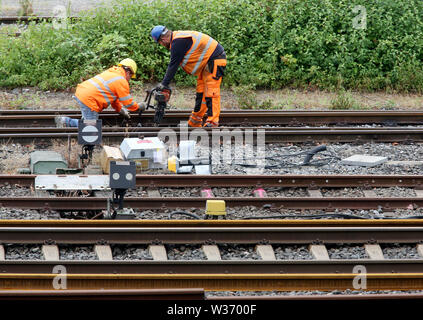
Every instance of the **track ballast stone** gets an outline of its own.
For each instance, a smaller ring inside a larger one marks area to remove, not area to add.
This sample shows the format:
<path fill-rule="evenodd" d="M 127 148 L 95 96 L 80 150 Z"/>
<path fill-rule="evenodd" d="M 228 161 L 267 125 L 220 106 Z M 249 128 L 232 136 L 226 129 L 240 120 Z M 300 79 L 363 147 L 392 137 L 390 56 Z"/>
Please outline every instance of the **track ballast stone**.
<path fill-rule="evenodd" d="M 369 258 L 366 252 L 364 247 L 359 245 L 326 245 L 330 260 L 331 259 L 367 259 Z"/>
<path fill-rule="evenodd" d="M 235 146 L 231 145 L 225 148 L 221 146 L 217 149 L 209 148 L 205 152 L 200 146 L 196 155 L 212 154 L 212 168 L 213 174 L 323 174 L 346 174 L 350 175 L 367 174 L 380 174 L 384 175 L 407 174 L 420 175 L 423 169 L 423 165 L 415 165 L 403 164 L 393 165 L 386 163 L 372 168 L 343 165 L 340 160 L 356 154 L 387 157 L 389 161 L 420 161 L 423 157 L 423 149 L 419 143 L 409 144 L 375 143 L 369 143 L 357 145 L 340 143 L 327 145 L 327 151 L 317 153 L 311 160 L 310 165 L 303 165 L 306 154 L 317 145 L 283 144 L 266 144 L 263 154 L 258 154 L 257 147 L 245 146 L 235 150 Z M 35 150 L 41 150 L 36 146 L 23 145 L 16 143 L 0 146 L 0 171 L 6 173 L 13 173 L 18 169 L 29 165 L 29 154 Z M 66 160 L 68 150 L 67 145 L 63 144 L 62 150 L 56 146 L 55 150 L 61 152 Z M 164 170 L 149 170 L 148 174 L 175 174 Z M 266 157 L 266 160 L 258 158 L 259 156 Z M 265 167 L 261 170 L 262 163 Z M 259 168 L 253 168 L 258 164 Z"/>
<path fill-rule="evenodd" d="M 40 245 L 24 244 L 4 244 L 5 254 L 5 259 L 8 260 L 43 260 L 44 258 L 41 249 Z"/>
<path fill-rule="evenodd" d="M 113 259 L 116 260 L 151 260 L 153 259 L 149 251 L 148 250 L 147 246 L 137 245 L 139 246 L 129 245 L 120 245 L 116 244 L 111 246 Z"/>
<path fill-rule="evenodd" d="M 167 251 L 167 255 L 169 260 L 207 260 L 206 256 L 201 248 L 201 246 L 191 245 L 167 245 L 166 247 Z"/>
<path fill-rule="evenodd" d="M 412 290 L 398 291 L 380 290 L 376 291 L 355 290 L 348 289 L 346 290 L 324 291 L 206 291 L 206 297 L 220 297 L 255 296 L 288 296 L 286 297 L 295 296 L 331 296 L 354 295 L 384 295 L 401 294 L 405 295 L 412 294 L 423 294 L 423 290 Z"/>
<path fill-rule="evenodd" d="M 59 245 L 59 254 L 60 260 L 98 260 L 98 258 L 96 254 L 92 245 Z"/>
<path fill-rule="evenodd" d="M 285 245 L 281 246 L 281 245 L 274 244 L 273 247 L 275 254 L 276 259 L 279 260 L 313 260 L 313 257 L 310 252 L 307 248 L 306 246 L 296 245 Z"/>

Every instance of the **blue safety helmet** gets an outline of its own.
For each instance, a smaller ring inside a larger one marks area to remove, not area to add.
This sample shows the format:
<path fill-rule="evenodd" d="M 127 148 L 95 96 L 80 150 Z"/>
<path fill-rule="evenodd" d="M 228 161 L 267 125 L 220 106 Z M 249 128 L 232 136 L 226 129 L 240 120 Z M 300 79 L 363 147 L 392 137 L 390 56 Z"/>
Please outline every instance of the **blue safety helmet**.
<path fill-rule="evenodd" d="M 161 36 L 161 35 L 165 34 L 168 30 L 165 26 L 159 25 L 154 27 L 151 32 L 151 35 L 155 42 L 158 42 Z"/>

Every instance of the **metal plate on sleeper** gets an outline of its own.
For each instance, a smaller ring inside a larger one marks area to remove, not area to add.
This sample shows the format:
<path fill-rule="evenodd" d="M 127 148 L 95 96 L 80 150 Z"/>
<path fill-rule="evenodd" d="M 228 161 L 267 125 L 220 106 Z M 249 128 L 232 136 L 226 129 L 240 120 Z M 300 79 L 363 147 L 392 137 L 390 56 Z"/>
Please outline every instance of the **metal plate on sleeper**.
<path fill-rule="evenodd" d="M 38 190 L 109 190 L 109 175 L 40 175 L 35 177 L 35 189 Z"/>

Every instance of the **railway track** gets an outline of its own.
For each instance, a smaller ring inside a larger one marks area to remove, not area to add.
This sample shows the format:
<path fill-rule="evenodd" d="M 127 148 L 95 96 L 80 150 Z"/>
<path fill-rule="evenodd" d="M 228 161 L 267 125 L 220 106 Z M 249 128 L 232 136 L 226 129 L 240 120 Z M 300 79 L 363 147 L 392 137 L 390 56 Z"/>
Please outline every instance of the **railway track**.
<path fill-rule="evenodd" d="M 423 176 L 390 175 L 386 176 L 380 175 L 335 175 L 331 176 L 315 175 L 308 176 L 304 175 L 190 175 L 183 176 L 170 175 L 136 175 L 136 186 L 145 189 L 145 196 L 133 195 L 128 194 L 125 200 L 125 206 L 138 210 L 161 209 L 181 209 L 204 208 L 207 200 L 212 199 L 225 201 L 227 207 L 233 208 L 251 206 L 258 208 L 268 208 L 275 212 L 283 209 L 332 211 L 347 209 L 378 209 L 387 212 L 397 209 L 421 208 L 423 204 Z M 0 186 L 16 186 L 28 188 L 27 194 L 23 196 L 0 197 L 0 207 L 43 210 L 70 211 L 97 211 L 106 210 L 108 206 L 108 199 L 112 196 L 106 190 L 84 197 L 73 197 L 62 193 L 55 197 L 54 189 L 49 192 L 44 190 L 38 191 L 42 186 L 34 187 L 36 175 L 0 175 Z M 406 197 L 380 197 L 371 189 L 393 187 L 411 188 L 414 194 Z M 346 197 L 324 196 L 319 189 L 333 188 L 359 188 L 363 196 Z M 266 189 L 276 187 L 279 191 L 283 188 L 305 188 L 308 196 L 278 196 L 273 192 L 271 197 L 267 195 Z M 212 188 L 247 188 L 244 196 L 221 196 L 213 193 Z M 165 196 L 161 195 L 159 189 L 163 187 L 188 188 L 197 187 L 190 195 L 177 196 L 173 190 L 171 195 Z"/>
<path fill-rule="evenodd" d="M 246 110 L 232 111 L 222 110 L 221 115 L 221 125 L 226 126 L 248 126 L 248 127 L 265 125 L 298 126 L 313 125 L 311 126 L 330 125 L 334 125 L 341 126 L 347 124 L 380 124 L 385 126 L 406 125 L 419 125 L 423 124 L 423 111 L 285 111 L 279 110 L 257 111 Z M 4 127 L 19 126 L 25 127 L 34 126 L 38 126 L 54 127 L 54 117 L 58 115 L 69 116 L 75 118 L 80 118 L 80 110 L 0 110 L 0 122 Z M 192 111 L 182 110 L 168 110 L 161 124 L 163 126 L 176 126 L 182 121 L 187 121 Z M 122 122 L 122 118 L 112 111 L 105 111 L 100 114 L 100 118 L 105 126 L 117 126 Z M 138 115 L 134 114 L 131 121 L 137 124 L 140 122 L 146 125 L 153 123 L 154 112 L 146 111 L 140 120 Z"/>
<path fill-rule="evenodd" d="M 66 268 L 69 290 L 114 289 L 164 289 L 203 288 L 208 291 L 235 290 L 269 291 L 274 290 L 336 290 L 351 289 L 353 281 L 359 274 L 353 271 L 356 265 L 366 266 L 368 290 L 423 290 L 422 259 L 358 259 L 354 260 L 322 259 L 318 255 L 311 261 L 288 261 L 269 259 L 265 252 L 276 245 L 293 243 L 308 246 L 311 251 L 333 244 L 354 244 L 365 247 L 388 243 L 406 243 L 415 245 L 421 253 L 421 220 L 400 220 L 368 221 L 364 220 L 331 222 L 323 226 L 317 221 L 290 221 L 285 224 L 279 220 L 266 221 L 244 220 L 234 224 L 223 224 L 234 221 L 195 221 L 170 220 L 166 226 L 157 221 L 115 221 L 112 225 L 105 221 L 98 221 L 101 225 L 89 224 L 97 221 L 68 221 L 59 228 L 53 221 L 32 223 L 27 221 L 0 223 L 0 242 L 4 244 L 36 244 L 43 247 L 83 243 L 111 252 L 110 246 L 115 244 L 142 245 L 166 251 L 166 245 L 189 244 L 201 247 L 204 252 L 222 244 L 245 243 L 255 246 L 262 255 L 258 261 L 224 261 L 210 258 L 204 261 L 173 261 L 156 259 L 145 261 L 115 261 L 99 253 L 98 260 L 88 261 L 54 259 L 13 261 L 0 258 L 0 286 L 16 290 L 29 289 L 49 290 L 56 274 L 52 273 L 53 267 L 60 265 Z M 408 187 L 420 191 L 423 177 L 419 176 L 268 176 L 183 176 L 141 176 L 137 176 L 137 186 L 152 189 L 163 187 L 248 187 L 265 189 L 269 187 L 296 188 L 301 187 L 313 191 L 309 197 L 288 198 L 276 197 L 213 197 L 225 200 L 227 207 L 250 206 L 301 210 L 305 209 L 333 211 L 337 209 L 382 209 L 388 211 L 398 208 L 423 207 L 423 197 L 418 193 L 416 197 L 404 198 L 393 197 L 381 198 L 367 194 L 364 198 L 346 198 L 321 197 L 315 193 L 320 188 L 336 188 L 357 187 L 367 190 L 378 187 Z M 258 112 L 227 113 L 225 127 L 229 130 L 255 130 L 265 125 L 266 142 L 359 142 L 364 141 L 387 142 L 421 142 L 421 128 L 406 128 L 401 125 L 422 125 L 423 114 L 394 112 L 389 114 L 327 112 L 319 113 L 293 113 L 267 112 L 262 117 Z M 51 128 L 56 111 L 49 114 L 29 112 L 14 114 L 2 111 L 0 115 L 1 120 L 0 137 L 4 141 L 26 141 L 76 138 L 76 129 L 67 128 L 61 129 Z M 107 198 L 1 197 L 0 207 L 27 208 L 42 210 L 106 210 Z M 121 124 L 112 111 L 101 116 L 105 124 L 103 134 L 106 142 L 117 141 L 129 136 L 154 136 L 166 126 L 174 126 L 188 117 L 188 112 L 168 112 L 162 127 L 111 127 Z M 205 208 L 205 197 L 150 197 L 127 197 L 124 204 L 135 209 L 178 209 Z M 28 186 L 33 185 L 34 176 L 0 177 L 0 184 Z M 347 126 L 368 123 L 391 127 L 353 128 Z M 78 117 L 79 111 L 71 112 L 67 115 Z M 151 114 L 142 120 L 149 125 Z M 336 126 L 305 128 L 301 125 L 314 126 Z"/>
<path fill-rule="evenodd" d="M 233 138 L 237 135 L 249 132 L 253 137 L 253 141 L 256 141 L 259 131 L 264 134 L 266 143 L 285 142 L 311 143 L 326 142 L 348 142 L 361 143 L 370 141 L 375 142 L 423 142 L 423 127 L 403 127 L 409 125 L 420 126 L 423 122 L 423 112 L 344 112 L 334 111 L 330 112 L 272 111 L 223 111 L 221 119 L 222 128 L 217 129 L 203 128 L 209 136 Z M 53 121 L 58 111 L 25 110 L 13 112 L 9 110 L 2 110 L 0 114 L 0 141 L 6 142 L 11 141 L 30 143 L 36 140 L 47 141 L 53 139 L 65 140 L 77 138 L 77 128 L 56 129 Z M 126 137 L 147 137 L 160 135 L 165 139 L 169 133 L 162 129 L 172 129 L 172 134 L 176 134 L 179 139 L 195 134 L 195 128 L 178 128 L 177 124 L 189 118 L 189 112 L 172 110 L 167 113 L 159 128 L 153 126 L 153 113 L 147 111 L 140 120 L 135 114 L 128 127 L 122 127 L 122 119 L 112 112 L 105 112 L 100 115 L 104 125 L 103 132 L 103 138 L 106 143 L 117 143 Z M 60 113 L 76 118 L 80 117 L 78 111 L 71 110 Z M 357 128 L 349 127 L 351 125 L 363 125 L 366 124 L 375 124 L 383 126 L 370 128 L 366 127 Z M 142 127 L 135 126 L 141 121 Z"/>
<path fill-rule="evenodd" d="M 423 128 L 376 128 L 372 129 L 364 128 L 304 128 L 300 127 L 292 128 L 265 128 L 254 129 L 246 127 L 228 127 L 218 130 L 209 128 L 204 129 L 210 138 L 209 143 L 213 143 L 212 137 L 220 139 L 221 137 L 232 139 L 236 136 L 248 132 L 252 135 L 252 142 L 256 143 L 259 130 L 265 139 L 265 143 L 282 143 L 286 142 L 311 144 L 322 143 L 343 143 L 350 142 L 354 143 L 377 142 L 381 143 L 386 142 L 403 142 L 408 143 L 423 142 Z M 77 129 L 68 128 L 59 130 L 55 128 L 40 129 L 38 128 L 14 128 L 8 129 L 0 128 L 0 141 L 4 143 L 13 141 L 22 143 L 45 142 L 49 143 L 50 140 L 62 140 L 77 139 L 78 136 Z M 104 128 L 102 135 L 104 142 L 110 144 L 119 143 L 125 138 L 151 137 L 160 136 L 166 139 L 169 133 L 162 130 L 165 128 L 140 128 L 130 127 L 128 128 L 119 127 L 115 128 Z M 185 137 L 195 135 L 194 128 L 185 129 L 174 128 L 173 132 L 178 140 Z"/>
<path fill-rule="evenodd" d="M 58 265 L 66 269 L 68 289 L 75 290 L 99 289 L 164 289 L 203 288 L 207 291 L 236 290 L 278 291 L 301 290 L 344 290 L 352 288 L 354 278 L 358 275 L 354 269 L 358 264 L 366 269 L 367 290 L 423 290 L 423 259 L 384 259 L 372 253 L 379 244 L 395 242 L 413 244 L 420 248 L 423 229 L 419 221 L 405 225 L 400 222 L 389 226 L 377 227 L 372 224 L 356 226 L 344 225 L 340 222 L 327 227 L 324 220 L 312 227 L 305 221 L 303 226 L 299 223 L 294 227 L 280 220 L 277 225 L 270 226 L 263 222 L 263 227 L 248 227 L 229 222 L 197 223 L 182 223 L 177 227 L 173 224 L 162 223 L 160 227 L 137 223 L 123 227 L 118 223 L 93 227 L 93 223 L 83 224 L 79 222 L 73 227 L 71 223 L 51 222 L 25 222 L 25 226 L 16 225 L 16 221 L 2 221 L 0 228 L 0 237 L 3 253 L 8 244 L 34 244 L 43 246 L 44 260 L 12 260 L 0 259 L 0 287 L 16 290 L 30 289 L 35 290 L 51 290 L 52 280 L 58 275 L 51 271 Z M 326 259 L 321 257 L 326 247 L 332 244 L 354 244 L 364 246 L 369 253 L 369 259 Z M 240 243 L 254 245 L 261 258 L 257 260 L 223 260 L 219 258 L 219 246 Z M 153 256 L 153 260 L 113 260 L 110 247 L 116 244 L 146 245 Z M 65 244 L 85 244 L 96 246 L 98 260 L 60 260 L 58 254 L 58 247 Z M 170 244 L 197 245 L 205 252 L 207 260 L 170 260 L 166 258 L 166 247 Z M 274 258 L 274 246 L 298 244 L 306 245 L 315 257 L 311 260 L 279 260 Z"/>
<path fill-rule="evenodd" d="M 136 185 L 139 187 L 243 187 L 272 187 L 295 188 L 304 187 L 312 189 L 327 187 L 332 188 L 359 187 L 367 189 L 378 187 L 408 187 L 418 189 L 423 189 L 423 175 L 287 175 L 182 175 L 158 175 L 137 174 L 136 179 Z M 36 175 L 28 175 L 24 174 L 16 175 L 8 175 L 0 174 L 0 186 L 7 184 L 13 185 L 17 184 L 21 186 L 29 187 L 34 186 Z"/>

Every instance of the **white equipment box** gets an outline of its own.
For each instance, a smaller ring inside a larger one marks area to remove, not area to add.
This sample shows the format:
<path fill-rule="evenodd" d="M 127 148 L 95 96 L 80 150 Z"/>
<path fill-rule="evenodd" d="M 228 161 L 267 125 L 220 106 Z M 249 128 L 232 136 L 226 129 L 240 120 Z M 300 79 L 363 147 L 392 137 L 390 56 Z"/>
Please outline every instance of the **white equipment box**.
<path fill-rule="evenodd" d="M 136 138 L 125 138 L 120 145 L 120 149 L 122 153 L 127 161 L 135 161 L 137 169 L 137 173 L 144 170 L 151 169 L 167 169 L 167 153 L 165 145 L 159 138 L 155 137 L 142 139 Z"/>

